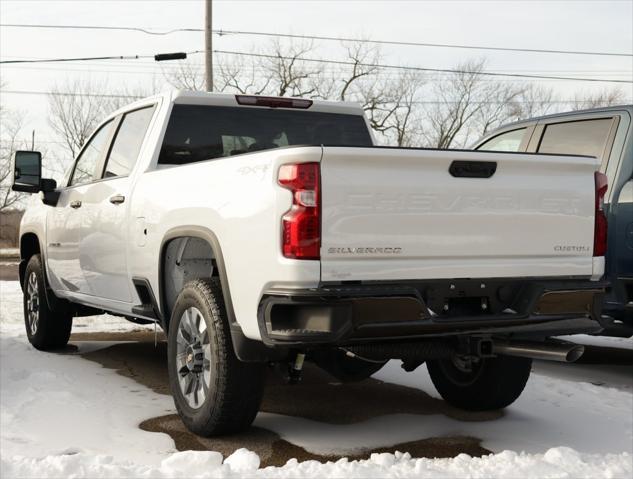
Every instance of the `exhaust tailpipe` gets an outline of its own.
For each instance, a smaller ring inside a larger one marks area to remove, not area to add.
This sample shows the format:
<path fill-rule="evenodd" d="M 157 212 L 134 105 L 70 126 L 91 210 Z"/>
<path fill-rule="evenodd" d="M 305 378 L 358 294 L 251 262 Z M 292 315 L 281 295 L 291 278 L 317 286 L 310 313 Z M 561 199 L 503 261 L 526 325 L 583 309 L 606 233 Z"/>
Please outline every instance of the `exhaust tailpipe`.
<path fill-rule="evenodd" d="M 495 342 L 493 346 L 493 350 L 495 354 L 503 355 L 524 357 L 536 359 L 555 361 L 572 363 L 576 361 L 583 355 L 585 350 L 584 346 L 572 343 L 560 341 L 547 341 L 542 343 L 534 342 L 528 342 Z"/>

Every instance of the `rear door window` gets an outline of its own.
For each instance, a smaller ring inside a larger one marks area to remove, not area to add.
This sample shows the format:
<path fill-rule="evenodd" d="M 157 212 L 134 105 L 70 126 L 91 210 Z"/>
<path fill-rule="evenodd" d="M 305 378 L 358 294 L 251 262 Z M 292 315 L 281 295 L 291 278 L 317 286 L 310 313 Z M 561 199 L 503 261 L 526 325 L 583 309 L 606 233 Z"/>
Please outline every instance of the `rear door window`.
<path fill-rule="evenodd" d="M 502 133 L 492 138 L 477 148 L 477 150 L 511 152 L 516 152 L 520 151 L 520 148 L 527 130 L 527 127 L 518 129 Z"/>
<path fill-rule="evenodd" d="M 154 112 L 156 106 L 152 106 L 130 112 L 125 114 L 121 122 L 108 157 L 103 178 L 128 176 L 134 167 L 136 162 L 146 133 Z"/>
<path fill-rule="evenodd" d="M 608 141 L 613 119 L 613 117 L 605 118 L 546 124 L 537 152 L 541 153 L 562 154 L 592 156 L 601 159 Z"/>

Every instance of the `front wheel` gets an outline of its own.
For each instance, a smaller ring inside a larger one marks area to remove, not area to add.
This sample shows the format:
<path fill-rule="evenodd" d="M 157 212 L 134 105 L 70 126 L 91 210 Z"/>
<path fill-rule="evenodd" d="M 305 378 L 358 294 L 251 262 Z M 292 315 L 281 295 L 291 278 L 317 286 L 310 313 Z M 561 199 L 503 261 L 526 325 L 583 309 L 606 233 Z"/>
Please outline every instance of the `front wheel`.
<path fill-rule="evenodd" d="M 432 382 L 444 400 L 450 404 L 461 409 L 472 411 L 482 411 L 502 409 L 513 403 L 521 394 L 524 389 L 530 375 L 532 360 L 528 358 L 504 356 L 492 358 L 475 358 L 455 356 L 453 358 L 427 361 L 427 366 Z"/>
<path fill-rule="evenodd" d="M 186 427 L 197 435 L 206 436 L 236 433 L 248 429 L 257 414 L 263 393 L 264 383 L 264 364 L 240 362 L 234 352 L 220 284 L 216 278 L 195 280 L 186 284 L 177 299 L 171 317 L 168 335 L 168 366 L 170 386 L 176 407 Z"/>
<path fill-rule="evenodd" d="M 46 286 L 43 267 L 40 255 L 35 255 L 30 258 L 25 271 L 23 289 L 23 304 L 25 324 L 28 340 L 36 349 L 46 351 L 64 347 L 68 343 L 72 326 L 72 315 L 66 311 L 59 311 L 55 312 L 50 309 L 46 297 Z"/>

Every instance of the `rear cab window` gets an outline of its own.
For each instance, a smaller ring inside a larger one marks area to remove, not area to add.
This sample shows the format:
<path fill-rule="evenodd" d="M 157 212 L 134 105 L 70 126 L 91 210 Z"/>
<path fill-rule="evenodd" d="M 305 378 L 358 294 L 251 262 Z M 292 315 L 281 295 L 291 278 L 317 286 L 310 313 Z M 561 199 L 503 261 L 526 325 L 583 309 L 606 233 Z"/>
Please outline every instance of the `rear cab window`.
<path fill-rule="evenodd" d="M 179 165 L 287 146 L 304 145 L 348 146 L 372 146 L 372 141 L 364 117 L 359 115 L 273 108 L 233 107 L 176 104 L 173 108 L 166 131 L 158 162 L 163 165 Z"/>

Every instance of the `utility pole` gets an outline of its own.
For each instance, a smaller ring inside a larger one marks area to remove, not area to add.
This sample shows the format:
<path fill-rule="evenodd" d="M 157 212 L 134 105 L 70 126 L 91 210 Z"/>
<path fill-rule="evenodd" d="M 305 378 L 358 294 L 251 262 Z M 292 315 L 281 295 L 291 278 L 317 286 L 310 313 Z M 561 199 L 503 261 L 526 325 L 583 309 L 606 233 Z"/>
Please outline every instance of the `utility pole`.
<path fill-rule="evenodd" d="M 213 91 L 213 71 L 212 48 L 212 0 L 205 0 L 205 68 L 206 90 L 210 92 Z"/>

